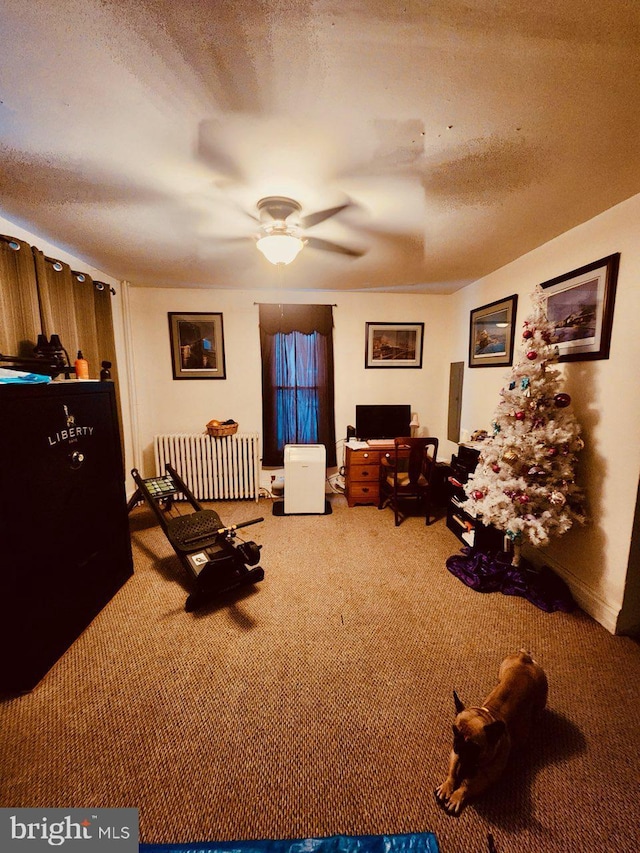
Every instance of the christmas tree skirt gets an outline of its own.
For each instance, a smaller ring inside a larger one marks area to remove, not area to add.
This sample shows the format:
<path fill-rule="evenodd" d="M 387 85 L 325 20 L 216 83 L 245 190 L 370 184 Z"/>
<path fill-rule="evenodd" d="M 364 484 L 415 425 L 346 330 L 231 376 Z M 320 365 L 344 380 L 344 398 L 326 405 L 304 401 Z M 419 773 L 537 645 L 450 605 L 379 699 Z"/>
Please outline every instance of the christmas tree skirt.
<path fill-rule="evenodd" d="M 575 603 L 567 586 L 547 565 L 537 568 L 522 558 L 518 566 L 511 565 L 511 555 L 502 552 L 490 554 L 463 547 L 460 554 L 453 555 L 446 560 L 447 569 L 466 585 L 480 592 L 500 592 L 506 595 L 517 595 L 525 598 L 541 609 L 547 612 L 557 611 L 570 612 L 575 608 Z"/>

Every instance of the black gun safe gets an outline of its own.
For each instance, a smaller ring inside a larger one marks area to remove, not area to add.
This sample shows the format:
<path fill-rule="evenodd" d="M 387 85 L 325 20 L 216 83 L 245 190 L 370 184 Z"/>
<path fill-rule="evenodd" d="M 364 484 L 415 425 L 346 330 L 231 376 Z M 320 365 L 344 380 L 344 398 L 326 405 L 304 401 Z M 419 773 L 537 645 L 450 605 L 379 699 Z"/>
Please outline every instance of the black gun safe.
<path fill-rule="evenodd" d="M 110 382 L 58 381 L 40 385 L 0 385 L 0 625 L 0 692 L 5 695 L 31 691 L 122 586 L 133 572 L 124 482 L 124 474 L 114 387 Z"/>

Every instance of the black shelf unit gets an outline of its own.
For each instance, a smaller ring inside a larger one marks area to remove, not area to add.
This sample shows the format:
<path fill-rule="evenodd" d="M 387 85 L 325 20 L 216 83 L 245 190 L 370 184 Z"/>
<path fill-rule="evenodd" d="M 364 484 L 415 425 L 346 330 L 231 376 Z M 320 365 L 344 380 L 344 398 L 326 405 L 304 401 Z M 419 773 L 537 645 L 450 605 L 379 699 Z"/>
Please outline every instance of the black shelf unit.
<path fill-rule="evenodd" d="M 503 534 L 491 526 L 483 524 L 480 518 L 465 510 L 468 500 L 463 487 L 477 466 L 480 454 L 479 449 L 465 445 L 459 445 L 458 454 L 452 455 L 451 464 L 451 473 L 449 477 L 449 491 L 446 522 L 448 528 L 466 545 L 475 550 L 496 552 L 502 550 L 503 542 Z"/>

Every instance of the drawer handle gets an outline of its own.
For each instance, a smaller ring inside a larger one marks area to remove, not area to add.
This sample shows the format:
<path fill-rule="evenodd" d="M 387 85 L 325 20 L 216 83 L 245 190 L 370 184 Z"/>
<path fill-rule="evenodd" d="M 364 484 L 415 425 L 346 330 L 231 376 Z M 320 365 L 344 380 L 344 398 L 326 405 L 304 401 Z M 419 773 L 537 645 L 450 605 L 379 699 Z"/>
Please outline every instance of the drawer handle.
<path fill-rule="evenodd" d="M 363 487 L 362 491 L 364 492 L 362 493 L 368 493 L 369 491 L 368 487 Z"/>
<path fill-rule="evenodd" d="M 365 477 L 370 475 L 370 472 L 367 470 L 363 470 L 362 472 L 362 476 Z"/>
<path fill-rule="evenodd" d="M 369 456 L 369 454 L 367 453 L 363 453 L 363 458 L 368 458 Z"/>

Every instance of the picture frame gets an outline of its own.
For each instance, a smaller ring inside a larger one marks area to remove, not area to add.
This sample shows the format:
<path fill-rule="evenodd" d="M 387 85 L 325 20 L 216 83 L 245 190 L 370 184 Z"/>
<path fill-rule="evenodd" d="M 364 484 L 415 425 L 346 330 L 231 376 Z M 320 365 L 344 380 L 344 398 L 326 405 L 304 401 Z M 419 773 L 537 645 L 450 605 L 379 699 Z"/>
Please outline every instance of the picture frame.
<path fill-rule="evenodd" d="M 403 322 L 399 323 L 367 322 L 365 340 L 365 368 L 381 368 L 388 369 L 411 368 L 422 368 L 424 323 L 415 323 Z"/>
<path fill-rule="evenodd" d="M 189 379 L 226 379 L 226 370 L 222 313 L 196 312 L 188 313 L 168 312 L 172 369 L 174 380 Z"/>
<path fill-rule="evenodd" d="M 560 362 L 606 359 L 609 357 L 620 253 L 615 253 L 541 284 L 546 297 L 547 318 L 554 325 L 554 342 L 558 348 Z"/>
<path fill-rule="evenodd" d="M 515 324 L 518 296 L 514 294 L 470 311 L 469 356 L 468 364 L 470 368 L 511 366 L 513 362 L 514 348 Z"/>

